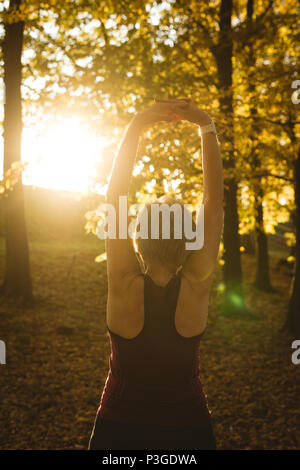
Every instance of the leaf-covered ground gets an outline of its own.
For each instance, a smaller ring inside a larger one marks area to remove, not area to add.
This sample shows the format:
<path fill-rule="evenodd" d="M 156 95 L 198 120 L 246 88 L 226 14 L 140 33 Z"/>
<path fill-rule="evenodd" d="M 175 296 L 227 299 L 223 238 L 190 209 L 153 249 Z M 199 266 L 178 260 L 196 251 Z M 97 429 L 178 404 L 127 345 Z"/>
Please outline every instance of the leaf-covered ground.
<path fill-rule="evenodd" d="M 97 264 L 93 260 L 103 249 L 101 242 L 91 236 L 84 241 L 64 243 L 35 241 L 31 243 L 32 274 L 35 288 L 36 308 L 22 308 L 13 303 L 0 299 L 0 338 L 7 343 L 7 365 L 0 365 L 0 449 L 86 449 L 93 422 L 108 369 L 109 343 L 105 325 L 106 279 L 105 263 Z M 247 305 L 253 315 L 246 318 L 226 317 L 217 312 L 221 297 L 220 272 L 216 273 L 215 286 L 211 298 L 209 324 L 200 349 L 201 376 L 214 421 L 217 442 L 220 449 L 300 449 L 300 367 L 291 363 L 291 338 L 282 330 L 289 290 L 290 278 L 287 273 L 275 271 L 276 258 L 271 260 L 273 285 L 277 291 L 273 293 L 262 293 L 252 287 L 255 263 L 254 257 L 243 255 Z M 3 272 L 3 247 L 1 253 L 1 272 Z"/>

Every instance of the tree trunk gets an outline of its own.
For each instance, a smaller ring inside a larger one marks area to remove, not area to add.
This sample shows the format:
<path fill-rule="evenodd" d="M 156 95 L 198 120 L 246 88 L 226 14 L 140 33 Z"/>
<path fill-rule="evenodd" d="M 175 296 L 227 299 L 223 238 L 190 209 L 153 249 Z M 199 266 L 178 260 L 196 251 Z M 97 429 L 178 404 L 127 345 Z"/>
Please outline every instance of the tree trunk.
<path fill-rule="evenodd" d="M 263 192 L 259 181 L 259 186 L 256 191 L 255 204 L 254 202 L 255 220 L 255 234 L 257 263 L 256 268 L 256 273 L 255 286 L 259 289 L 265 291 L 272 291 L 273 289 L 270 282 L 269 267 L 268 241 L 266 234 L 264 230 L 263 207 L 262 202 L 263 196 Z"/>
<path fill-rule="evenodd" d="M 223 234 L 224 252 L 224 265 L 223 269 L 225 289 L 225 295 L 222 308 L 225 313 L 244 313 L 246 310 L 244 303 L 240 248 L 239 225 L 237 199 L 237 185 L 235 173 L 233 122 L 232 70 L 232 50 L 233 48 L 231 35 L 232 0 L 222 0 L 220 11 L 220 30 L 218 44 L 213 51 L 216 59 L 218 73 L 219 97 L 220 110 L 225 122 L 223 126 L 222 141 L 223 149 L 225 175 L 224 182 L 224 230 Z"/>
<path fill-rule="evenodd" d="M 295 268 L 292 286 L 291 296 L 289 301 L 287 319 L 287 325 L 289 332 L 297 338 L 300 338 L 300 152 L 298 149 L 298 155 L 295 164 L 294 172 L 295 190 L 295 203 L 296 239 L 296 243 L 295 258 L 296 256 Z"/>
<path fill-rule="evenodd" d="M 20 180 L 4 199 L 4 219 L 6 250 L 6 262 L 4 282 L 1 288 L 2 294 L 16 298 L 22 298 L 27 301 L 32 301 L 32 291 L 27 234 L 25 218 L 23 187 L 21 177 Z M 5 24 L 5 38 L 3 44 L 5 97 L 4 130 L 4 171 L 7 171 L 14 162 L 21 162 L 22 113 L 21 106 L 21 57 L 23 41 L 24 23 L 20 21 L 15 23 Z M 11 0 L 10 8 L 19 7 L 21 0 Z"/>
<path fill-rule="evenodd" d="M 270 282 L 269 267 L 268 242 L 264 227 L 263 196 L 264 196 L 261 182 L 261 178 L 257 175 L 252 186 L 255 197 L 254 208 L 255 226 L 256 262 L 257 260 L 255 286 L 261 290 L 265 291 L 269 291 L 273 290 Z M 261 173 L 261 162 L 256 144 L 259 139 L 260 128 L 257 125 L 257 121 L 255 73 L 255 68 L 256 62 L 253 44 L 254 39 L 253 34 L 253 28 L 254 0 L 248 0 L 247 5 L 247 20 L 248 38 L 247 42 L 249 47 L 247 57 L 248 77 L 250 101 L 250 112 L 251 126 L 250 139 L 252 143 L 252 151 L 250 157 L 253 169 L 259 174 Z"/>

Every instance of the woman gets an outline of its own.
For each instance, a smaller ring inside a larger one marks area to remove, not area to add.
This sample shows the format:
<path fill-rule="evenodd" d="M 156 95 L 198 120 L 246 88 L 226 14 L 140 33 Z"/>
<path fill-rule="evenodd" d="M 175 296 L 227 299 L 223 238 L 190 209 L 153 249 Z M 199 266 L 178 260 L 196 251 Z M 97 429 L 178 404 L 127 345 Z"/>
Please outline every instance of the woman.
<path fill-rule="evenodd" d="M 202 151 L 204 186 L 204 246 L 199 250 L 185 251 L 185 238 L 177 239 L 174 235 L 174 226 L 169 240 L 161 239 L 161 227 L 159 239 L 135 239 L 135 245 L 145 270 L 144 274 L 130 237 L 106 240 L 108 280 L 107 325 L 111 344 L 110 367 L 90 441 L 89 449 L 161 449 L 165 450 L 182 449 L 216 449 L 210 414 L 199 378 L 198 363 L 198 346 L 206 327 L 209 295 L 220 242 L 223 220 L 223 187 L 222 164 L 214 126 L 208 114 L 192 105 L 188 99 L 174 100 L 159 100 L 153 106 L 138 113 L 129 124 L 115 159 L 107 194 L 107 202 L 114 205 L 118 215 L 119 196 L 127 196 L 138 146 L 139 135 L 147 127 L 159 121 L 173 122 L 187 120 L 199 126 L 202 137 Z M 170 204 L 174 202 L 168 198 L 163 198 L 157 202 Z"/>

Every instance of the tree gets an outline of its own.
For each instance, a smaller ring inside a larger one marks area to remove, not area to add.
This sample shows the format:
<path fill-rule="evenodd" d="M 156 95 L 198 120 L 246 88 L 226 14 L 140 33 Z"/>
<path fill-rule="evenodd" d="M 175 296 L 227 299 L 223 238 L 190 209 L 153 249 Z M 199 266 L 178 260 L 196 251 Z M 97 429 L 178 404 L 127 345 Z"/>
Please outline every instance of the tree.
<path fill-rule="evenodd" d="M 21 163 L 21 142 L 23 122 L 22 115 L 22 104 L 21 83 L 26 89 L 26 77 L 29 73 L 32 79 L 35 75 L 30 64 L 26 64 L 25 71 L 22 65 L 22 51 L 24 44 L 32 46 L 34 36 L 30 34 L 32 30 L 41 30 L 49 17 L 58 20 L 60 12 L 62 23 L 62 36 L 66 41 L 64 49 L 71 43 L 67 33 L 69 28 L 79 23 L 80 8 L 74 10 L 71 4 L 60 1 L 52 1 L 46 2 L 23 0 L 10 0 L 8 8 L 2 13 L 5 29 L 5 35 L 1 45 L 4 65 L 5 106 L 4 121 L 4 172 L 7 173 Z M 6 251 L 6 259 L 4 281 L 1 287 L 1 293 L 6 296 L 23 299 L 32 303 L 33 297 L 30 269 L 29 253 L 24 206 L 24 200 L 22 180 L 20 177 L 12 189 L 4 196 L 4 220 Z M 50 85 L 65 78 L 60 69 L 63 60 L 59 60 L 54 74 L 48 74 L 46 80 L 53 101 L 53 92 Z M 44 66 L 43 73 L 39 76 L 46 75 L 49 71 L 44 57 L 41 53 L 39 64 L 35 63 L 37 70 Z M 35 43 L 38 52 L 45 52 L 45 46 L 38 35 L 38 39 Z M 87 12 L 93 8 L 93 2 L 87 3 L 83 6 Z M 80 44 L 83 38 L 79 35 L 76 45 Z M 71 88 L 72 81 L 71 77 L 67 84 Z M 59 40 L 55 45 L 57 51 Z M 77 88 L 81 85 L 75 81 Z M 52 56 L 52 63 L 56 60 Z"/>
<path fill-rule="evenodd" d="M 232 33 L 232 15 L 233 5 L 232 0 L 222 0 L 220 5 L 219 22 L 220 31 L 218 37 L 217 43 L 211 46 L 217 63 L 219 91 L 220 95 L 219 100 L 220 109 L 226 117 L 226 129 L 223 134 L 224 142 L 224 166 L 226 173 L 224 192 L 224 231 L 223 235 L 224 251 L 224 265 L 223 269 L 225 286 L 225 297 L 223 307 L 226 312 L 244 312 L 245 308 L 243 296 L 241 263 L 240 250 L 239 225 L 237 199 L 237 181 L 234 172 L 235 168 L 234 147 L 233 93 L 232 88 L 233 83 L 232 56 L 233 52 Z"/>
<path fill-rule="evenodd" d="M 25 216 L 23 188 L 21 178 L 5 198 L 4 213 L 6 251 L 6 262 L 4 282 L 1 289 L 2 294 L 7 296 L 18 297 L 31 302 L 33 298 L 30 270 L 29 254 Z M 5 22 L 5 37 L 2 45 L 4 64 L 5 103 L 4 126 L 4 173 L 13 165 L 21 162 L 22 111 L 21 106 L 21 74 L 22 68 L 21 59 L 24 31 L 24 21 Z M 20 0 L 10 0 L 10 12 L 17 12 L 20 6 Z"/>
<path fill-rule="evenodd" d="M 255 285 L 260 289 L 266 291 L 273 290 L 270 281 L 269 266 L 268 241 L 264 226 L 264 213 L 263 202 L 264 194 L 261 173 L 261 159 L 259 154 L 260 128 L 257 118 L 258 113 L 257 106 L 258 98 L 256 92 L 256 53 L 254 45 L 257 34 L 261 38 L 263 26 L 263 21 L 257 22 L 253 28 L 253 21 L 255 4 L 254 0 L 248 0 L 247 5 L 247 37 L 248 51 L 243 48 L 245 64 L 248 71 L 248 89 L 250 97 L 250 131 L 249 138 L 251 141 L 250 161 L 255 173 L 251 182 L 254 194 L 254 209 L 255 227 L 256 249 L 256 257 L 257 261 Z"/>
<path fill-rule="evenodd" d="M 246 312 L 243 293 L 240 248 L 238 206 L 238 182 L 235 165 L 236 167 L 234 136 L 233 63 L 233 37 L 234 31 L 232 27 L 233 5 L 232 0 L 221 0 L 217 6 L 212 7 L 208 5 L 193 1 L 188 3 L 181 1 L 177 2 L 170 7 L 173 12 L 172 28 L 177 30 L 177 37 L 174 41 L 174 49 L 178 48 L 186 52 L 184 58 L 186 74 L 185 87 L 189 88 L 194 98 L 193 90 L 198 88 L 195 97 L 199 96 L 203 107 L 203 95 L 207 101 L 209 90 L 210 108 L 214 108 L 218 102 L 218 109 L 214 111 L 217 121 L 224 164 L 224 206 L 223 257 L 224 261 L 223 270 L 225 289 L 225 296 L 223 304 L 223 311 L 230 313 L 242 313 Z M 197 69 L 192 88 L 190 84 L 191 70 Z M 199 87 L 204 88 L 204 94 L 199 92 Z M 176 16 L 181 20 L 176 22 Z M 198 84 L 194 83 L 198 79 Z"/>
<path fill-rule="evenodd" d="M 298 51 L 297 30 L 295 26 L 297 19 L 297 8 L 294 2 L 290 1 L 283 4 L 277 4 L 276 12 L 271 16 L 277 30 L 273 31 L 273 44 L 268 48 L 267 67 L 260 69 L 260 78 L 264 84 L 268 83 L 268 92 L 263 103 L 259 122 L 261 126 L 267 125 L 268 135 L 272 147 L 269 151 L 271 158 L 268 171 L 265 173 L 278 181 L 283 181 L 293 189 L 294 197 L 289 206 L 295 228 L 295 265 L 290 298 L 287 313 L 286 325 L 291 334 L 297 337 L 300 333 L 300 216 L 300 169 L 299 134 L 299 120 L 297 120 L 297 102 L 299 105 L 299 90 L 292 99 L 293 90 L 292 85 L 297 79 L 297 57 Z"/>
<path fill-rule="evenodd" d="M 295 218 L 296 236 L 295 259 L 295 267 L 292 286 L 287 315 L 287 326 L 289 330 L 295 337 L 299 337 L 300 333 L 300 151 L 298 148 L 298 154 L 295 160 L 294 169 L 295 205 Z M 292 141 L 294 145 L 296 144 L 295 133 L 293 126 L 290 126 L 290 131 L 292 134 Z"/>

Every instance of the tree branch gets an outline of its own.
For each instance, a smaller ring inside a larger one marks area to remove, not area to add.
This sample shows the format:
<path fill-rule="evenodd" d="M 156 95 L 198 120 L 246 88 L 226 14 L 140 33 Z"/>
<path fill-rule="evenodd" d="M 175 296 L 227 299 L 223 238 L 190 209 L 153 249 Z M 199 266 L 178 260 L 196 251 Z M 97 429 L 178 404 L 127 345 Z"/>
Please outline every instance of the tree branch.
<path fill-rule="evenodd" d="M 272 173 L 271 173 L 266 172 L 262 173 L 250 176 L 249 179 L 253 179 L 265 177 L 270 177 L 274 178 L 281 179 L 288 182 L 293 183 L 294 180 L 292 178 L 284 177 L 286 176 L 276 175 L 272 174 Z"/>

